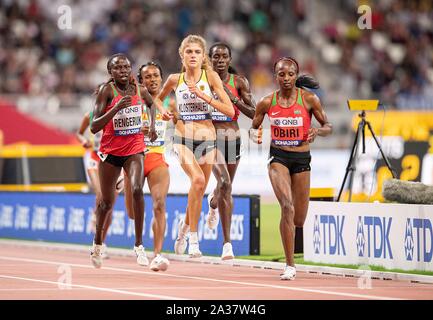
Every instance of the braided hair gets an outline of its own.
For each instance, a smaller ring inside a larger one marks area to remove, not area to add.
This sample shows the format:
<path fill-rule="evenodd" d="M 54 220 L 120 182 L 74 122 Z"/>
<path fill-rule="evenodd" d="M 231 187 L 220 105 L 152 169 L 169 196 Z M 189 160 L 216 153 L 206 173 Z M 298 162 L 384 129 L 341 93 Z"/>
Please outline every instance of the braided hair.
<path fill-rule="evenodd" d="M 160 72 L 161 78 L 163 77 L 162 67 L 161 67 L 159 63 L 152 61 L 150 61 L 145 64 L 141 65 L 137 73 L 137 77 L 140 84 L 144 83 L 143 82 L 143 79 L 141 75 L 142 69 L 149 66 L 153 66 L 158 68 Z"/>

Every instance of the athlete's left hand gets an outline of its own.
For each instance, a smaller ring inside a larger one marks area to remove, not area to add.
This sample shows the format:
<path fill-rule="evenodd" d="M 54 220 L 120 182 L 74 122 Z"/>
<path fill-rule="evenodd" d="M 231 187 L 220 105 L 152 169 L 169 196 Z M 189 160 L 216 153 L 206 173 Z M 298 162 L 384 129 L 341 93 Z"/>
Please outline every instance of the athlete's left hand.
<path fill-rule="evenodd" d="M 318 134 L 318 128 L 315 128 L 311 127 L 308 132 L 308 136 L 307 141 L 310 143 L 314 142 L 314 141 Z"/>
<path fill-rule="evenodd" d="M 158 137 L 155 127 L 150 127 L 149 132 L 149 137 L 151 142 L 154 142 L 157 138 Z"/>

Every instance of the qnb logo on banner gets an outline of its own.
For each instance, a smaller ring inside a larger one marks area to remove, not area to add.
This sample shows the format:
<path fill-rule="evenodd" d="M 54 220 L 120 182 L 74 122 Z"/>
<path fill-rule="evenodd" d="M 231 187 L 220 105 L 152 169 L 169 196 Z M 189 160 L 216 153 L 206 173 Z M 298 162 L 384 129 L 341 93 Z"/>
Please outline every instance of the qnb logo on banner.
<path fill-rule="evenodd" d="M 433 250 L 433 230 L 431 220 L 427 219 L 415 218 L 408 218 L 406 222 L 405 234 L 404 239 L 404 246 L 405 256 L 407 261 L 428 262 L 432 262 Z"/>
<path fill-rule="evenodd" d="M 359 216 L 358 219 L 356 234 L 356 240 L 357 252 L 359 257 L 370 257 L 387 259 L 385 258 L 393 259 L 392 250 L 390 240 L 390 233 L 392 222 L 392 218 L 369 216 Z"/>
<path fill-rule="evenodd" d="M 346 253 L 343 235 L 344 224 L 345 220 L 345 216 L 323 215 L 315 215 L 314 221 L 313 240 L 313 246 L 315 254 L 336 255 L 341 255 L 345 257 Z"/>

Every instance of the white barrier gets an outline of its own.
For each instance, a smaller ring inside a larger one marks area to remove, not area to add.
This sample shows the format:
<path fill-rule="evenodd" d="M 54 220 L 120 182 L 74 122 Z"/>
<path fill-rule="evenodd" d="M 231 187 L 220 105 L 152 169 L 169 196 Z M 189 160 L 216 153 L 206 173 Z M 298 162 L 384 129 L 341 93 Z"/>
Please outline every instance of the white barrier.
<path fill-rule="evenodd" d="M 420 205 L 373 203 L 344 203 L 311 201 L 306 221 L 303 228 L 304 248 L 304 259 L 308 261 L 338 264 L 371 265 L 381 266 L 390 269 L 433 271 L 433 205 Z"/>

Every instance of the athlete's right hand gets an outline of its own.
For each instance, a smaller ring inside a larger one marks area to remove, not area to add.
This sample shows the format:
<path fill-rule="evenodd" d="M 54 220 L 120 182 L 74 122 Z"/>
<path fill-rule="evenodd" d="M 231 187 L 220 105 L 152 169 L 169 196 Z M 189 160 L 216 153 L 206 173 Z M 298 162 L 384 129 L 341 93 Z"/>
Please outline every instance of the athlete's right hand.
<path fill-rule="evenodd" d="M 124 96 L 117 102 L 116 106 L 115 106 L 118 111 L 120 110 L 128 107 L 131 106 L 132 100 L 131 101 L 131 96 Z"/>
<path fill-rule="evenodd" d="M 148 134 L 151 142 L 154 142 L 158 137 L 157 133 L 154 126 L 152 127 L 150 127 L 149 130 Z"/>
<path fill-rule="evenodd" d="M 90 148 L 92 145 L 90 141 L 86 139 L 82 141 L 82 147 L 86 148 Z"/>
<path fill-rule="evenodd" d="M 167 121 L 171 120 L 173 118 L 173 114 L 172 113 L 165 110 L 163 111 L 165 112 L 160 112 L 162 119 L 162 120 Z"/>
<path fill-rule="evenodd" d="M 263 128 L 261 125 L 258 129 L 250 128 L 249 131 L 249 136 L 252 141 L 258 144 L 262 144 Z"/>

